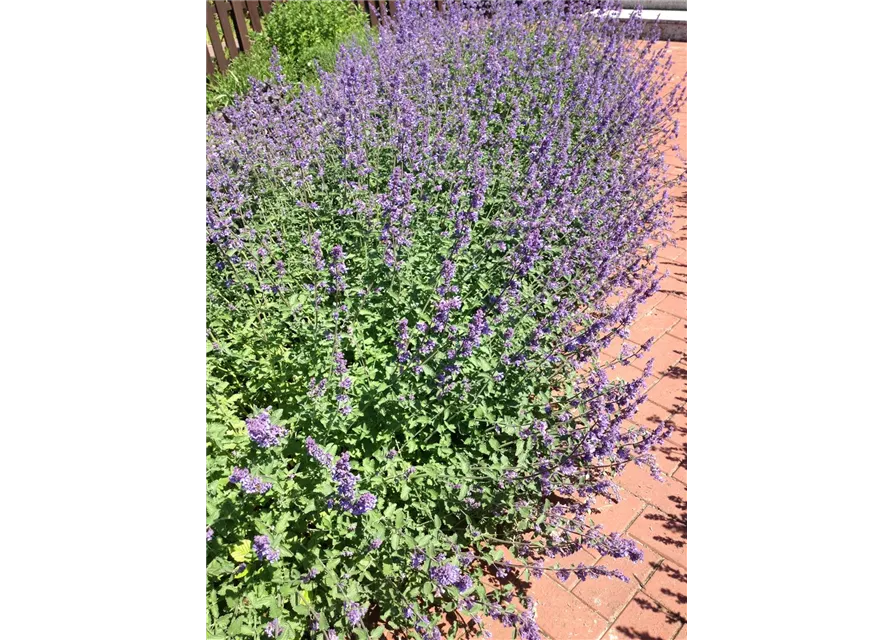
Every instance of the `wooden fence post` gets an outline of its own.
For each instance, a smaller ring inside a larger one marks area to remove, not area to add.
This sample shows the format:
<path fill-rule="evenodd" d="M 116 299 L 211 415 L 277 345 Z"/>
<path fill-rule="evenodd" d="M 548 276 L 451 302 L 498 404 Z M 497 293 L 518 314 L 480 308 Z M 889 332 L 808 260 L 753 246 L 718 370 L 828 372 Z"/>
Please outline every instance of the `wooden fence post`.
<path fill-rule="evenodd" d="M 247 0 L 245 3 L 248 9 L 252 29 L 257 32 L 261 30 L 261 26 L 259 10 L 259 0 Z"/>
<path fill-rule="evenodd" d="M 228 66 L 228 61 L 224 55 L 223 48 L 217 30 L 214 8 L 210 4 L 206 4 L 206 22 L 207 30 L 215 56 L 218 69 L 221 73 L 225 72 Z"/>
<path fill-rule="evenodd" d="M 240 48 L 244 53 L 249 53 L 251 44 L 250 41 L 249 32 L 244 15 L 244 10 L 245 6 L 244 2 L 236 2 L 232 2 L 233 13 L 236 25 L 236 33 L 239 40 Z"/>

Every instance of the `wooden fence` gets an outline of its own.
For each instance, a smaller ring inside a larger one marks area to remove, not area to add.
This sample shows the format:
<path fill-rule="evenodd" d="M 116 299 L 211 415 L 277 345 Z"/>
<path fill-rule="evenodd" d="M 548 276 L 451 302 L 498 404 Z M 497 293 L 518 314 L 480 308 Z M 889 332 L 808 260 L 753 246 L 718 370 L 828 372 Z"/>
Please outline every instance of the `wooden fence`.
<path fill-rule="evenodd" d="M 206 20 L 207 38 L 211 43 L 206 45 L 206 72 L 209 77 L 216 71 L 225 72 L 231 60 L 242 52 L 248 52 L 251 46 L 250 39 L 249 22 L 253 31 L 261 31 L 261 16 L 270 13 L 273 1 L 245 0 L 215 1 L 206 4 L 207 15 Z M 398 8 L 398 0 L 342 0 L 351 1 L 366 12 L 373 28 L 377 28 L 380 22 L 397 16 Z M 444 0 L 431 0 L 438 10 L 442 10 Z M 224 48 L 224 43 L 228 50 L 229 56 Z"/>

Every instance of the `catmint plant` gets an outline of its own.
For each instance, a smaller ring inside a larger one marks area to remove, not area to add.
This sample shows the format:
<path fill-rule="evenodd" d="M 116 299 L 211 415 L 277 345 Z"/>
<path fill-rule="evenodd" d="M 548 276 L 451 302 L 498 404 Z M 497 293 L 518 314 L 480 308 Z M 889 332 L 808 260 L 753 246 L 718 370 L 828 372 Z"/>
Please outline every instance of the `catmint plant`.
<path fill-rule="evenodd" d="M 371 46 L 344 46 L 332 73 L 321 73 L 318 86 L 288 86 L 272 53 L 270 82 L 254 81 L 249 93 L 207 120 L 208 629 L 213 636 L 377 638 L 386 628 L 415 639 L 483 635 L 502 625 L 526 640 L 540 638 L 535 603 L 512 584 L 553 574 L 559 579 L 627 580 L 622 571 L 567 560 L 580 550 L 639 563 L 643 554 L 634 541 L 591 524 L 587 516 L 600 504 L 619 499 L 614 477 L 628 465 L 643 465 L 659 476 L 651 450 L 669 434 L 666 426 L 632 427 L 651 373 L 620 380 L 612 369 L 648 352 L 627 339 L 639 306 L 661 287 L 655 252 L 669 237 L 672 177 L 662 150 L 672 145 L 685 90 L 670 83 L 668 51 L 636 18 L 621 23 L 601 2 L 524 1 L 486 4 L 401 2 L 397 19 L 385 21 Z"/>

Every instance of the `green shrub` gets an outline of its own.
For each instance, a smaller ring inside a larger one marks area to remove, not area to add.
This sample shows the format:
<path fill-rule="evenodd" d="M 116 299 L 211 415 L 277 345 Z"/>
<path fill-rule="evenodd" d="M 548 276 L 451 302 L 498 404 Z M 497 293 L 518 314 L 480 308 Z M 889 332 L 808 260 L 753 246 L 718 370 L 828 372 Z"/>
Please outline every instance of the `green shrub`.
<path fill-rule="evenodd" d="M 293 83 L 302 82 L 314 84 L 318 81 L 316 63 L 325 71 L 333 71 L 339 46 L 355 39 L 362 43 L 366 42 L 368 18 L 353 3 L 348 1 L 294 0 L 275 4 L 273 11 L 262 19 L 263 32 L 251 34 L 251 48 L 249 52 L 234 57 L 225 73 L 215 73 L 208 84 L 206 105 L 209 113 L 231 104 L 236 95 L 244 95 L 250 88 L 249 78 L 272 80 L 269 63 L 273 45 L 279 50 L 282 69 L 286 79 Z"/>
<path fill-rule="evenodd" d="M 280 4 L 264 22 L 264 31 L 277 48 L 284 63 L 283 67 L 289 67 L 302 79 L 307 76 L 315 76 L 314 60 L 319 59 L 324 69 L 331 71 L 334 67 L 335 55 L 339 43 L 350 40 L 352 36 L 362 36 L 368 21 L 367 16 L 350 1 L 293 1 Z"/>

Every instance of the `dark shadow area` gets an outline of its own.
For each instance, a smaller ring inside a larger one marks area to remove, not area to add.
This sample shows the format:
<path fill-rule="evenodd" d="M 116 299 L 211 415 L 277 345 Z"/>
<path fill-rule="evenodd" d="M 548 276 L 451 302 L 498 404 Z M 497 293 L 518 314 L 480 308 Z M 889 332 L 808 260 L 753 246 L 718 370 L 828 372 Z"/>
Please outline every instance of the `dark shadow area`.
<path fill-rule="evenodd" d="M 680 379 L 687 380 L 687 368 L 677 365 L 672 366 L 668 367 L 664 375 L 673 379 Z"/>
<path fill-rule="evenodd" d="M 678 582 L 687 584 L 687 574 L 679 570 L 668 565 L 663 565 L 660 570 L 660 572 L 669 576 L 673 580 Z"/>
<path fill-rule="evenodd" d="M 687 264 L 681 257 L 669 258 L 659 258 L 658 263 L 660 267 L 661 271 L 668 270 L 670 273 L 669 278 L 687 282 Z M 680 237 L 679 240 L 682 240 L 686 238 Z M 667 278 L 663 281 L 666 282 Z"/>
<path fill-rule="evenodd" d="M 669 611 L 659 606 L 649 599 L 638 594 L 627 607 L 636 606 L 646 611 L 650 611 L 665 616 L 667 623 L 676 627 L 669 636 L 671 638 L 686 621 L 684 617 Z M 620 637 L 638 640 L 668 640 L 667 636 L 657 636 L 647 631 L 640 630 L 627 625 L 616 625 L 611 629 L 616 632 Z"/>
<path fill-rule="evenodd" d="M 687 595 L 680 593 L 664 587 L 659 591 L 663 594 L 669 597 L 679 605 L 687 604 Z"/>
<path fill-rule="evenodd" d="M 684 521 L 673 518 L 664 514 L 648 514 L 643 516 L 645 519 L 660 522 L 660 527 L 667 533 L 651 536 L 654 540 L 666 545 L 680 549 L 685 546 L 687 537 L 687 527 Z"/>
<path fill-rule="evenodd" d="M 683 206 L 679 204 L 682 203 L 687 204 L 687 190 L 683 194 L 671 196 L 672 201 L 678 205 L 676 206 Z M 683 217 L 685 216 L 679 216 L 673 217 Z"/>
<path fill-rule="evenodd" d="M 684 447 L 666 441 L 665 443 L 656 447 L 655 451 L 663 455 L 664 458 L 672 463 L 678 463 L 680 466 L 686 459 L 686 451 Z"/>
<path fill-rule="evenodd" d="M 687 299 L 687 295 L 685 291 L 682 290 L 682 282 L 677 279 L 672 277 L 664 278 L 661 282 L 661 291 L 675 295 Z"/>

